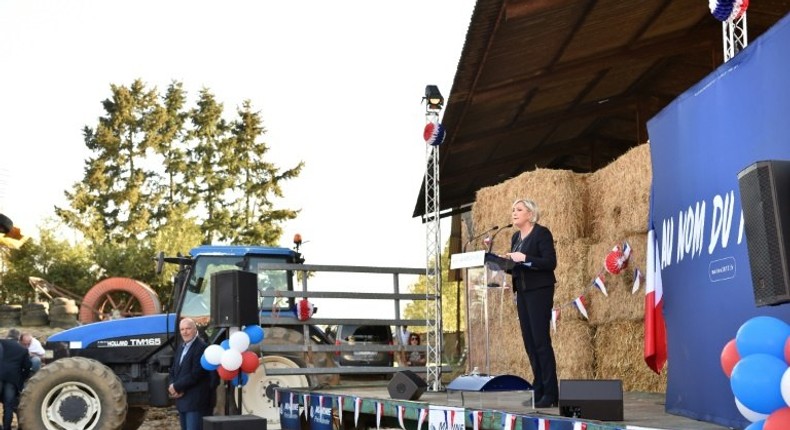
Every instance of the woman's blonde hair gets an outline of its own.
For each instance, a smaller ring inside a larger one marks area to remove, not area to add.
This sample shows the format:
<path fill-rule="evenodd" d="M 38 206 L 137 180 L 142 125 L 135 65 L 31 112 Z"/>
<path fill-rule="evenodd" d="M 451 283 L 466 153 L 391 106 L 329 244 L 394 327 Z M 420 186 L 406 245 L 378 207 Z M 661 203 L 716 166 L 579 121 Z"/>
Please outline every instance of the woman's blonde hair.
<path fill-rule="evenodd" d="M 514 202 L 512 206 L 513 207 L 520 203 L 524 205 L 532 214 L 532 218 L 529 221 L 533 223 L 537 223 L 540 217 L 540 210 L 537 204 L 533 200 L 527 199 L 519 199 Z"/>

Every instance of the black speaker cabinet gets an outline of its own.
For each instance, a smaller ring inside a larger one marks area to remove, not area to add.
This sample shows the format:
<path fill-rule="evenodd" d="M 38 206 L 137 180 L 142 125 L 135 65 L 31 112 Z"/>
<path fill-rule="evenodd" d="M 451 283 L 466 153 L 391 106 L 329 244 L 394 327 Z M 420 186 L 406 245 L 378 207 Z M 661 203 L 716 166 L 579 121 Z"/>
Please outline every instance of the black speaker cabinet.
<path fill-rule="evenodd" d="M 217 327 L 237 327 L 260 323 L 259 314 L 257 280 L 257 274 L 251 272 L 231 270 L 217 272 L 211 275 L 212 300 L 211 307 L 211 323 Z"/>
<path fill-rule="evenodd" d="M 560 380 L 559 406 L 560 414 L 567 417 L 574 417 L 604 421 L 623 421 L 623 392 L 621 380 Z"/>
<path fill-rule="evenodd" d="M 768 160 L 754 163 L 741 171 L 738 176 L 744 220 L 744 224 L 752 278 L 755 302 L 756 306 L 775 305 L 790 301 L 790 274 L 788 270 L 788 251 L 790 251 L 790 161 L 782 160 Z"/>
<path fill-rule="evenodd" d="M 388 390 L 389 394 L 392 399 L 407 400 L 418 400 L 427 388 L 427 383 L 423 379 L 413 372 L 405 369 L 394 374 L 388 385 Z"/>
<path fill-rule="evenodd" d="M 263 418 L 253 415 L 237 415 L 235 416 L 211 416 L 203 418 L 203 430 L 267 430 L 267 420 Z"/>

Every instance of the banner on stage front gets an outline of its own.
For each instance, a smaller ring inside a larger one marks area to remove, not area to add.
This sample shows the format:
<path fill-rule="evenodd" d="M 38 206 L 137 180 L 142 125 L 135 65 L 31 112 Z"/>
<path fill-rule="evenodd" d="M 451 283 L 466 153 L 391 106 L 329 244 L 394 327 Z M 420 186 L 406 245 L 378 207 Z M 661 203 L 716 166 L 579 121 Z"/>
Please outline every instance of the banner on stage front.
<path fill-rule="evenodd" d="M 465 425 L 464 408 L 437 406 L 431 405 L 429 411 L 429 430 L 465 430 Z"/>

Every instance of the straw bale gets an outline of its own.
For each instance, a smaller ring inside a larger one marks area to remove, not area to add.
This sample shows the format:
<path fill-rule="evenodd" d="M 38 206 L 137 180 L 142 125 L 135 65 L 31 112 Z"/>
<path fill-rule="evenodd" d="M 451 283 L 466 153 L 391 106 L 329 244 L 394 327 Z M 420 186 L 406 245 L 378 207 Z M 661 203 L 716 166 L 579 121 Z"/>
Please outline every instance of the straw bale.
<path fill-rule="evenodd" d="M 593 342 L 596 359 L 595 379 L 619 379 L 623 381 L 624 391 L 661 392 L 666 392 L 667 377 L 665 370 L 661 375 L 656 375 L 645 363 L 643 357 L 643 346 L 644 340 L 643 323 L 639 321 L 616 321 L 597 326 Z"/>
<path fill-rule="evenodd" d="M 597 274 L 601 274 L 608 294 L 608 298 L 596 287 L 591 287 L 595 298 L 588 307 L 591 324 L 596 325 L 624 320 L 631 321 L 642 321 L 644 314 L 644 278 L 640 282 L 640 291 L 632 293 L 634 281 L 634 269 L 638 267 L 644 276 L 646 257 L 646 234 L 634 234 L 626 237 L 614 238 L 609 242 L 599 242 L 590 247 L 588 262 L 589 284 L 591 284 Z M 628 267 L 616 275 L 606 272 L 604 268 L 604 259 L 616 244 L 622 246 L 623 241 L 627 241 L 632 249 Z"/>
<path fill-rule="evenodd" d="M 595 241 L 606 240 L 618 235 L 640 233 L 646 233 L 649 207 L 649 199 L 652 176 L 651 160 L 648 144 L 643 144 L 630 150 L 607 166 L 591 174 L 587 180 L 589 197 L 589 210 L 592 215 L 590 220 L 591 236 Z"/>
<path fill-rule="evenodd" d="M 477 192 L 475 202 L 472 207 L 473 232 L 482 232 L 494 226 L 501 226 L 510 224 L 512 204 L 517 199 L 528 198 L 534 200 L 538 205 L 541 211 L 540 223 L 550 228 L 555 238 L 576 238 L 586 236 L 587 230 L 586 210 L 587 192 L 585 181 L 586 174 L 580 174 L 564 170 L 538 169 L 523 174 L 499 184 L 481 189 Z M 505 252 L 509 246 L 509 236 L 504 240 L 500 238 L 496 240 L 492 249 L 496 252 Z M 503 236 L 507 234 L 502 232 L 497 236 Z"/>
<path fill-rule="evenodd" d="M 559 310 L 563 319 L 570 319 L 583 320 L 584 318 L 573 305 L 573 301 L 581 295 L 589 295 L 587 289 L 589 282 L 587 271 L 587 261 L 589 253 L 590 241 L 584 238 L 577 239 L 566 239 L 554 240 L 558 263 L 555 272 L 557 280 L 554 297 L 554 307 Z M 585 297 L 585 305 L 587 302 L 587 297 Z"/>

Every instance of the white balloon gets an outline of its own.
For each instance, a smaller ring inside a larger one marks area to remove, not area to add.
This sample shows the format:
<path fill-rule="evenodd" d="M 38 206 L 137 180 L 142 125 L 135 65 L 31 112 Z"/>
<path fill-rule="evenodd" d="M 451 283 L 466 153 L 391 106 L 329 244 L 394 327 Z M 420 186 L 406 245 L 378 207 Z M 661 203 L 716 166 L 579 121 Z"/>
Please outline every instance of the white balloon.
<path fill-rule="evenodd" d="M 246 332 L 242 331 L 238 331 L 230 335 L 229 340 L 230 349 L 236 350 L 240 353 L 246 351 L 250 344 L 250 340 L 249 336 Z"/>
<path fill-rule="evenodd" d="M 757 412 L 751 410 L 742 404 L 736 397 L 735 400 L 736 405 L 739 411 L 748 421 L 753 422 L 764 420 L 770 415 Z"/>
<path fill-rule="evenodd" d="M 221 361 L 221 356 L 224 349 L 219 345 L 209 345 L 204 351 L 204 355 L 207 362 L 213 365 L 219 365 Z"/>
<path fill-rule="evenodd" d="M 233 371 L 240 368 L 242 363 L 242 356 L 240 352 L 236 350 L 231 348 L 222 352 L 221 360 L 220 360 L 222 367 L 229 371 Z"/>
<path fill-rule="evenodd" d="M 781 379 L 780 385 L 782 398 L 789 407 L 790 405 L 790 367 L 785 371 Z"/>

